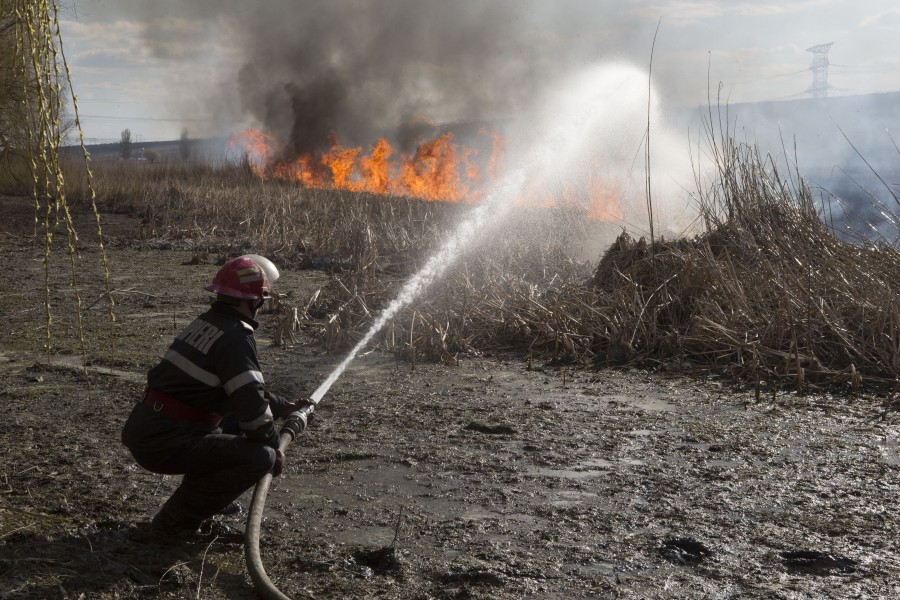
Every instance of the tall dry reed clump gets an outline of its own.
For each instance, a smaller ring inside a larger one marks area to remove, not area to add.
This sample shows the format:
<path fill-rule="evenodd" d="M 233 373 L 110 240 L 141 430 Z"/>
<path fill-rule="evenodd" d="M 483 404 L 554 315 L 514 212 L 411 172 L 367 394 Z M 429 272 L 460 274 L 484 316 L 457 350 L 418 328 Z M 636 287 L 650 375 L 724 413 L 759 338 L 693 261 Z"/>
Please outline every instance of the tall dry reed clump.
<path fill-rule="evenodd" d="M 744 378 L 794 382 L 799 387 L 839 382 L 858 388 L 864 382 L 894 386 L 900 373 L 900 316 L 897 293 L 900 288 L 900 255 L 888 244 L 853 245 L 840 240 L 822 223 L 806 184 L 797 176 L 795 185 L 785 182 L 770 159 L 762 159 L 755 148 L 725 140 L 717 149 L 718 182 L 704 193 L 702 210 L 706 223 L 706 233 L 693 239 L 653 244 L 621 237 L 601 260 L 591 281 L 601 303 L 620 325 L 635 353 L 657 360 L 677 358 L 701 367 Z"/>

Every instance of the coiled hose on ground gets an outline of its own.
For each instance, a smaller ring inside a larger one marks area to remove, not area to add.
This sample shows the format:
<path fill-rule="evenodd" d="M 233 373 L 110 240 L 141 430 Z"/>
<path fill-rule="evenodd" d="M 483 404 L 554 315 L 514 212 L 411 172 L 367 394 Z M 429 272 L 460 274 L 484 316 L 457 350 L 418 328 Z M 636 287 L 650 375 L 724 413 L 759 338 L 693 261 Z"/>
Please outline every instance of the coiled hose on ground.
<path fill-rule="evenodd" d="M 244 543 L 245 557 L 249 573 L 255 589 L 258 594 L 266 600 L 291 600 L 288 596 L 284 595 L 271 581 L 265 571 L 261 558 L 259 547 L 261 522 L 267 494 L 273 477 L 269 472 L 257 483 L 252 498 L 245 533 Z M 280 433 L 279 449 L 283 452 L 298 435 L 304 431 L 309 417 L 314 410 L 315 405 L 309 405 L 287 417 Z"/>

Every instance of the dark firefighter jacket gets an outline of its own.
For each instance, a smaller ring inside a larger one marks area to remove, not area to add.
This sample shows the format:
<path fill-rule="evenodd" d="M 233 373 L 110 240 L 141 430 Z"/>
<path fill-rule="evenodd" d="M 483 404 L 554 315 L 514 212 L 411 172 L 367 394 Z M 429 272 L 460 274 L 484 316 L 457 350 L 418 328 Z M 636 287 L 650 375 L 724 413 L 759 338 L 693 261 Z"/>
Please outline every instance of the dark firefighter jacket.
<path fill-rule="evenodd" d="M 279 437 L 274 422 L 274 415 L 280 415 L 287 403 L 284 399 L 265 390 L 253 333 L 259 324 L 223 303 L 214 303 L 209 311 L 201 315 L 177 335 L 159 364 L 148 372 L 147 381 L 148 387 L 161 391 L 198 410 L 233 416 L 248 439 L 264 442 L 277 449 Z M 215 430 L 215 425 L 201 423 L 181 423 L 182 433 L 196 435 L 199 430 Z"/>

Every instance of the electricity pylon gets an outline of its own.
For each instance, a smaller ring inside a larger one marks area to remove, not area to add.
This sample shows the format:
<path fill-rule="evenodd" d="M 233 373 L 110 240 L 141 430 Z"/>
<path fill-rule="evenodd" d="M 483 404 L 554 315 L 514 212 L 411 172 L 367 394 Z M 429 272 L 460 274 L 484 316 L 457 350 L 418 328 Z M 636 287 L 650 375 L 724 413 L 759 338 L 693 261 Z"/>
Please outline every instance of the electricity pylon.
<path fill-rule="evenodd" d="M 829 61 L 828 56 L 828 51 L 834 43 L 826 43 L 807 48 L 807 51 L 813 53 L 814 57 L 810 67 L 813 74 L 813 80 L 811 85 L 807 91 L 810 92 L 813 98 L 823 98 L 827 97 L 829 86 L 827 82 Z"/>

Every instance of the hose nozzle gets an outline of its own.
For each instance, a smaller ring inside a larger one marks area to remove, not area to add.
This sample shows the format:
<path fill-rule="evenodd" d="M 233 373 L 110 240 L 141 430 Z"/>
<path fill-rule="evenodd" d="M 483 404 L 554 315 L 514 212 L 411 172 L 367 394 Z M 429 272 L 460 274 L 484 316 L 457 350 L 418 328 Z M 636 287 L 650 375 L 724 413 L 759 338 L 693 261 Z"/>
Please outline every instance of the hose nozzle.
<path fill-rule="evenodd" d="M 281 433 L 282 435 L 286 433 L 290 435 L 292 441 L 305 430 L 310 416 L 315 411 L 315 404 L 309 404 L 287 416 L 282 426 Z"/>

